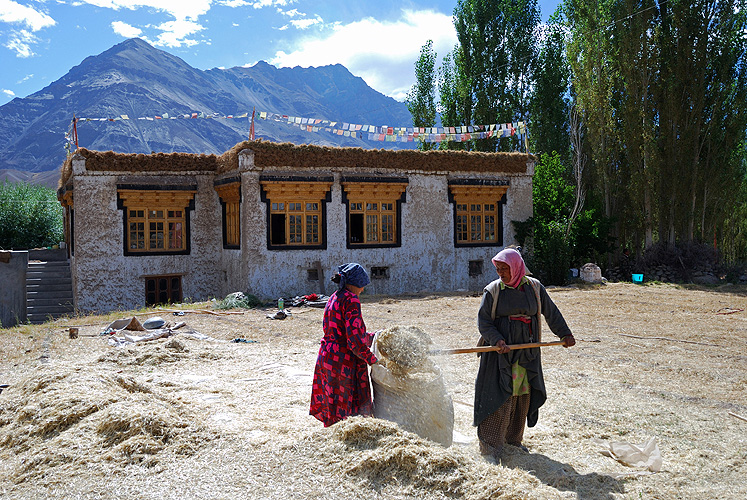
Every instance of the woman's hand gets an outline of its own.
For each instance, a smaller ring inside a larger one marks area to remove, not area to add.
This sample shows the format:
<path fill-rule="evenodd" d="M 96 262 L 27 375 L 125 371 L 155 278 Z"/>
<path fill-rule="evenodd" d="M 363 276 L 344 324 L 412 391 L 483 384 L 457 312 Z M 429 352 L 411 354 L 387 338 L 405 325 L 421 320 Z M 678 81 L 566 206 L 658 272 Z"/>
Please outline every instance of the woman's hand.
<path fill-rule="evenodd" d="M 575 345 L 576 343 L 575 339 L 572 334 L 562 338 L 565 343 L 563 345 L 564 349 Z"/>
<path fill-rule="evenodd" d="M 499 340 L 495 347 L 497 347 L 501 348 L 500 349 L 496 351 L 502 354 L 508 353 L 510 351 L 510 347 L 506 344 L 504 340 Z"/>

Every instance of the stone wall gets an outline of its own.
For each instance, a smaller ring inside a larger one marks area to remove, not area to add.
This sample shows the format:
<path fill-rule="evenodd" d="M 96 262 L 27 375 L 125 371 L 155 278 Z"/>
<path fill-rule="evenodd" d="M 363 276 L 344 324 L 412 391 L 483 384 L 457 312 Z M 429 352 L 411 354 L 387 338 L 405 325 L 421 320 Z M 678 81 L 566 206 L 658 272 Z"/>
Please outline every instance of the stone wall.
<path fill-rule="evenodd" d="M 0 251 L 0 287 L 0 328 L 7 328 L 27 322 L 26 304 L 26 276 L 28 265 L 28 251 Z"/>
<path fill-rule="evenodd" d="M 71 258 L 76 308 L 83 312 L 138 308 L 145 303 L 145 278 L 157 275 L 181 275 L 183 296 L 197 301 L 241 291 L 266 299 L 312 293 L 329 293 L 334 289 L 329 280 L 339 264 L 357 261 L 370 271 L 372 267 L 388 268 L 388 276 L 373 280 L 366 293 L 397 294 L 426 291 L 480 290 L 497 276 L 489 260 L 502 246 L 456 247 L 454 233 L 454 205 L 449 200 L 449 181 L 454 180 L 477 182 L 499 180 L 508 184 L 502 222 L 504 246 L 515 244 L 512 220 L 525 220 L 532 215 L 532 158 L 525 155 L 526 167 L 522 172 L 514 165 L 506 172 L 489 171 L 484 165 L 472 170 L 396 169 L 381 165 L 375 169 L 353 165 L 326 168 L 320 165 L 287 167 L 255 165 L 253 151 L 243 150 L 238 156 L 238 166 L 234 171 L 220 173 L 206 169 L 189 170 L 183 161 L 178 171 L 151 170 L 127 172 L 118 167 L 108 171 L 104 159 L 116 163 L 117 155 L 99 158 L 95 170 L 87 169 L 85 156 L 75 156 L 70 165 L 70 178 L 62 190 L 74 193 L 74 252 Z M 123 185 L 171 185 L 176 184 L 197 186 L 190 218 L 190 250 L 188 255 L 125 255 L 123 208 L 117 206 L 117 188 Z M 332 179 L 329 201 L 323 201 L 326 211 L 326 248 L 268 250 L 267 205 L 261 198 L 260 177 L 264 175 Z M 405 202 L 401 203 L 401 246 L 382 248 L 346 248 L 346 205 L 343 201 L 342 177 L 357 176 L 407 178 Z M 240 249 L 224 249 L 222 242 L 222 212 L 219 197 L 214 187 L 215 179 L 239 175 L 241 183 Z M 470 272 L 470 260 L 483 264 L 481 273 Z M 313 272 L 319 279 L 310 281 Z"/>

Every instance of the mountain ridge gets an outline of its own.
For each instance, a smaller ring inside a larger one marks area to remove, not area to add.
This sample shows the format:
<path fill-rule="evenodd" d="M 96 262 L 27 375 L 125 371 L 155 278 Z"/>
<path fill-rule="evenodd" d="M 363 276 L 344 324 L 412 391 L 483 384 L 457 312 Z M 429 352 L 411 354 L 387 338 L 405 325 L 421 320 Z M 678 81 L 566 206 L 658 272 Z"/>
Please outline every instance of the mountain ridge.
<path fill-rule="evenodd" d="M 406 105 L 376 91 L 340 64 L 318 67 L 277 68 L 262 60 L 252 66 L 202 70 L 193 67 L 178 57 L 153 47 L 143 40 L 135 38 L 126 40 L 97 55 L 88 56 L 55 82 L 24 98 L 16 98 L 0 107 L 0 179 L 44 179 L 49 184 L 47 172 L 58 171 L 66 156 L 64 135 L 70 126 L 73 117 L 112 118 L 127 114 L 131 120 L 81 122 L 78 127 L 79 145 L 88 149 L 129 153 L 172 152 L 221 154 L 249 135 L 249 120 L 228 119 L 176 120 L 138 120 L 134 118 L 169 114 L 173 116 L 202 112 L 206 115 L 251 114 L 252 109 L 285 115 L 354 123 L 401 126 L 412 125 Z M 374 142 L 322 132 L 310 133 L 283 122 L 271 120 L 255 120 L 255 137 L 278 142 L 371 148 L 413 148 L 412 144 Z"/>

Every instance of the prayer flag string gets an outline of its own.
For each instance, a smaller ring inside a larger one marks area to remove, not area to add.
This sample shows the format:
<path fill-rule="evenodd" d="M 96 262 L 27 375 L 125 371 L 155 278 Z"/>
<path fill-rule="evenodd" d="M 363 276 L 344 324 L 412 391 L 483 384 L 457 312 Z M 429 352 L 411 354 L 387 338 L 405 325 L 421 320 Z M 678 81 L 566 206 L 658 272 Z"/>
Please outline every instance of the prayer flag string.
<path fill-rule="evenodd" d="M 227 115 L 216 113 L 194 112 L 182 114 L 165 114 L 132 118 L 125 114 L 108 118 L 82 117 L 74 118 L 72 126 L 76 123 L 97 122 L 112 122 L 134 120 L 144 121 L 194 119 L 246 119 L 251 116 L 253 134 L 255 116 L 262 120 L 271 120 L 285 123 L 311 133 L 325 132 L 347 137 L 351 137 L 384 142 L 463 142 L 479 139 L 510 137 L 519 135 L 519 139 L 526 139 L 527 127 L 524 121 L 482 125 L 469 125 L 438 127 L 398 127 L 348 123 L 313 118 L 292 116 L 264 111 L 256 112 L 256 108 L 251 114 L 247 112 Z M 66 132 L 66 150 L 71 150 L 72 130 Z"/>

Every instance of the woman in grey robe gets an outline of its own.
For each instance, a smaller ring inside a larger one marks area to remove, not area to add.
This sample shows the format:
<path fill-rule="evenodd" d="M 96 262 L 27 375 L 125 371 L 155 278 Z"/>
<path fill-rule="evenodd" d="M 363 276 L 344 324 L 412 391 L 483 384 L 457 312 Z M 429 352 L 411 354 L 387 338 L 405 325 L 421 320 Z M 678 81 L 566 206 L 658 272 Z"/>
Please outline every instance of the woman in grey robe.
<path fill-rule="evenodd" d="M 500 278 L 485 287 L 478 315 L 478 327 L 483 345 L 498 346 L 501 350 L 482 353 L 475 388 L 474 423 L 477 429 L 481 453 L 499 459 L 505 443 L 527 450 L 522 444 L 525 424 L 532 428 L 537 422 L 539 409 L 546 401 L 546 391 L 542 372 L 539 348 L 511 350 L 510 345 L 541 341 L 541 315 L 543 315 L 551 331 L 565 342 L 564 347 L 575 346 L 575 340 L 562 315 L 539 281 L 526 275 L 526 267 L 520 253 L 513 249 L 504 249 L 492 259 Z"/>

